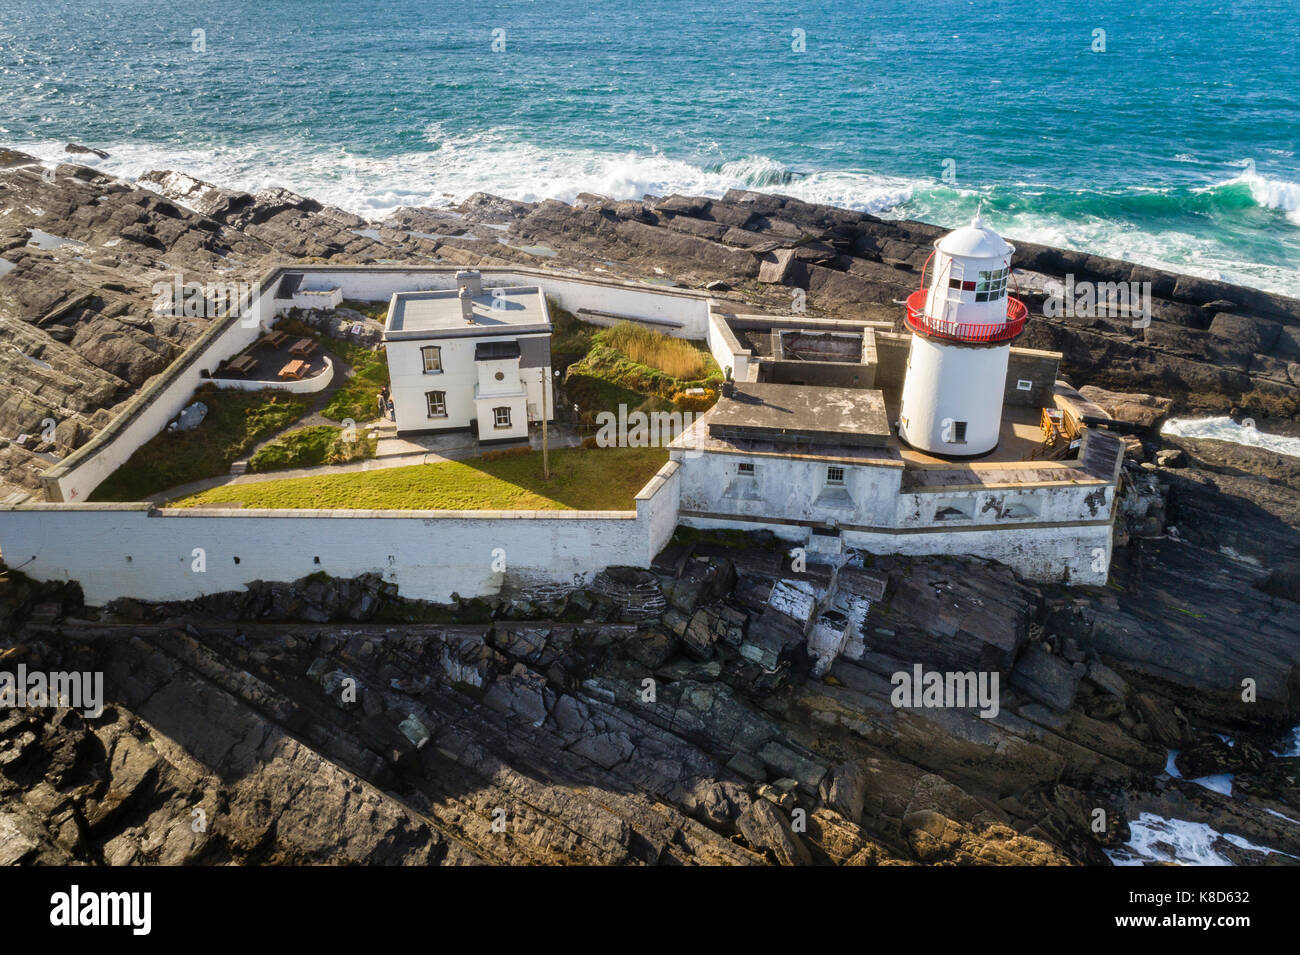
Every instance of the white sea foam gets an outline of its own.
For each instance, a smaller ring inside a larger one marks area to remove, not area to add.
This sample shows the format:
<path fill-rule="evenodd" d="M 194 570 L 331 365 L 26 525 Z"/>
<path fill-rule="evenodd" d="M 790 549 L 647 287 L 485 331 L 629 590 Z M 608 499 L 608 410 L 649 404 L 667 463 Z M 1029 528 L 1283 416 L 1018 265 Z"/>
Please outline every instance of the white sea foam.
<path fill-rule="evenodd" d="M 1230 773 L 1189 779 L 1188 781 L 1226 796 L 1232 796 L 1233 777 Z M 1184 779 L 1175 762 L 1180 751 L 1169 748 L 1164 772 L 1171 777 L 1179 779 Z"/>
<path fill-rule="evenodd" d="M 1234 864 L 1214 847 L 1222 840 L 1239 848 L 1270 854 L 1278 850 L 1256 845 L 1237 835 L 1222 833 L 1205 824 L 1165 818 L 1153 813 L 1143 812 L 1138 819 L 1129 823 L 1131 838 L 1122 849 L 1106 851 L 1112 862 L 1121 866 L 1142 865 L 1149 862 L 1160 862 L 1199 866 L 1229 866 Z"/>
<path fill-rule="evenodd" d="M 999 222 L 999 231 L 1012 242 L 1025 241 L 1061 248 L 1085 251 L 1173 272 L 1260 289 L 1290 296 L 1300 296 L 1300 267 L 1225 259 L 1222 245 L 1210 238 L 1174 230 L 1140 231 L 1101 217 L 1081 217 L 1067 221 L 1058 216 L 1027 212 Z"/>
<path fill-rule="evenodd" d="M 123 177 L 134 178 L 152 169 L 174 169 L 227 188 L 253 191 L 278 185 L 369 218 L 381 218 L 401 206 L 448 206 L 480 190 L 524 201 L 555 199 L 571 202 L 583 191 L 621 199 L 677 193 L 718 197 L 733 188 L 778 192 L 809 201 L 878 213 L 911 199 L 914 183 L 903 179 L 837 171 L 797 173 L 766 157 L 747 157 L 708 168 L 655 152 L 608 153 L 571 149 L 551 149 L 511 140 L 497 132 L 455 137 L 431 128 L 425 134 L 435 149 L 382 158 L 355 155 L 343 149 L 271 149 L 250 145 L 224 150 L 158 148 L 127 144 L 109 148 L 109 159 L 81 155 L 74 160 Z M 61 143 L 45 142 L 18 147 L 49 162 L 69 161 Z"/>
<path fill-rule="evenodd" d="M 1217 439 L 1243 445 L 1262 448 L 1283 454 L 1300 457 L 1300 438 L 1263 432 L 1252 426 L 1237 423 L 1227 416 L 1207 418 L 1172 418 L 1167 420 L 1162 428 L 1162 434 L 1180 437 Z"/>
<path fill-rule="evenodd" d="M 1280 751 L 1275 751 L 1274 755 L 1280 757 L 1295 757 L 1300 756 L 1300 725 L 1292 728 L 1292 741 L 1290 746 L 1284 750 Z"/>
<path fill-rule="evenodd" d="M 375 220 L 402 206 L 449 206 L 481 191 L 530 202 L 550 198 L 572 202 L 580 192 L 591 192 L 623 200 L 676 193 L 717 197 L 734 188 L 772 192 L 891 217 L 920 218 L 942 225 L 958 225 L 976 193 L 970 189 L 942 186 L 934 180 L 910 179 L 850 170 L 800 171 L 766 156 L 725 157 L 713 146 L 695 161 L 670 157 L 653 148 L 613 153 L 583 148 L 553 148 L 522 141 L 514 131 L 499 129 L 461 135 L 434 123 L 423 131 L 429 148 L 384 158 L 357 154 L 343 148 L 296 142 L 251 143 L 223 148 L 101 144 L 112 154 L 105 161 L 91 155 L 68 156 L 61 140 L 14 145 L 49 162 L 77 161 L 132 179 L 151 169 L 179 170 L 223 187 L 252 191 L 278 185 Z M 1194 275 L 1295 295 L 1300 294 L 1300 267 L 1235 260 L 1216 239 L 1166 230 L 1146 232 L 1120 226 L 1104 216 L 1063 217 L 1048 212 L 1026 211 L 1000 217 L 997 228 L 1009 238 L 1086 251 Z M 1259 176 L 1248 169 L 1239 179 L 1250 182 L 1256 200 L 1300 216 L 1300 186 Z"/>
<path fill-rule="evenodd" d="M 1248 186 L 1254 201 L 1260 205 L 1282 211 L 1293 224 L 1300 225 L 1300 184 L 1259 174 L 1252 160 L 1245 160 L 1232 164 L 1244 166 L 1246 171 L 1221 185 L 1244 184 Z M 1219 188 L 1217 185 L 1207 189 Z"/>

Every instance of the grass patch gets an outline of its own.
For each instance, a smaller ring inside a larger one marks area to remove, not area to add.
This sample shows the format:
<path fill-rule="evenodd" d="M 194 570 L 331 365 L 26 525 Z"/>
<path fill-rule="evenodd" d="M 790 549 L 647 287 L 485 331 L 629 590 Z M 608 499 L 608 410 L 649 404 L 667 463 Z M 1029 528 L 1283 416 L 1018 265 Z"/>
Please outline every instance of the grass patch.
<path fill-rule="evenodd" d="M 138 501 L 173 487 L 202 479 L 228 474 L 232 463 L 266 437 L 286 427 L 307 412 L 311 396 L 290 394 L 273 390 L 253 392 L 220 389 L 207 385 L 197 391 L 192 400 L 202 401 L 209 410 L 198 428 L 185 432 L 161 432 L 137 450 L 126 463 L 105 480 L 89 498 L 93 501 Z"/>
<path fill-rule="evenodd" d="M 621 322 L 601 334 L 603 343 L 626 356 L 633 362 L 660 371 L 674 379 L 692 381 L 705 378 L 709 370 L 709 354 L 680 338 L 675 338 L 646 327 L 627 322 Z"/>
<path fill-rule="evenodd" d="M 327 425 L 304 428 L 289 432 L 258 450 L 249 461 L 249 472 L 260 472 L 345 463 L 374 457 L 378 438 L 372 436 L 362 427 L 357 428 L 352 440 L 346 440 L 345 429 Z"/>
<path fill-rule="evenodd" d="M 629 412 L 674 411 L 673 399 L 689 388 L 708 388 L 712 399 L 705 402 L 710 407 L 723 381 L 723 373 L 709 353 L 698 345 L 629 323 L 624 322 L 612 327 L 576 332 L 586 336 L 589 346 L 585 355 L 567 369 L 564 385 L 566 396 L 579 407 L 579 427 L 594 428 L 596 415 L 602 411 L 617 412 L 619 405 L 627 405 Z M 648 364 L 623 351 L 623 347 L 631 348 L 640 357 L 694 376 L 680 377 L 655 365 Z"/>
<path fill-rule="evenodd" d="M 561 355 L 579 358 L 586 355 L 593 343 L 595 335 L 600 331 L 602 327 L 579 319 L 572 313 L 560 307 L 554 298 L 548 297 L 547 305 L 552 324 L 551 350 L 553 358 Z"/>
<path fill-rule="evenodd" d="M 611 448 L 607 449 L 557 449 L 550 454 L 552 476 L 549 481 L 542 479 L 542 453 L 401 467 L 229 485 L 216 488 L 173 502 L 178 508 L 217 503 L 237 503 L 250 508 L 296 508 L 549 510 L 554 509 L 603 510 L 633 510 L 635 495 L 668 459 L 666 448 Z"/>

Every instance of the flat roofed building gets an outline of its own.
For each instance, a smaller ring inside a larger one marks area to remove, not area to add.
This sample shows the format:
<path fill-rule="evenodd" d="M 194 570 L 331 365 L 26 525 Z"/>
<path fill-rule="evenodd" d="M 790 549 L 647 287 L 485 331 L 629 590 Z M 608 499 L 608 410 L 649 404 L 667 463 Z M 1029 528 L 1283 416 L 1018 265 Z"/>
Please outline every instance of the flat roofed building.
<path fill-rule="evenodd" d="M 551 324 L 544 294 L 538 286 L 483 288 L 479 272 L 457 273 L 457 289 L 395 293 L 391 298 L 384 336 L 398 433 L 473 430 L 482 443 L 527 439 L 529 424 L 553 417 L 553 399 L 549 381 Z"/>

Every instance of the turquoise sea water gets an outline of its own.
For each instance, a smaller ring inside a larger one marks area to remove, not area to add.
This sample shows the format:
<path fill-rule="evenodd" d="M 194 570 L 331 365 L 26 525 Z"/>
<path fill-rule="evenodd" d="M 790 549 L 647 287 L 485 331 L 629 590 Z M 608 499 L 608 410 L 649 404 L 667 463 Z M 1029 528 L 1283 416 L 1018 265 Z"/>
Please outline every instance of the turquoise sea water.
<path fill-rule="evenodd" d="M 523 199 L 572 198 L 584 190 L 624 197 L 680 192 L 715 194 L 737 185 L 944 224 L 958 224 L 982 201 L 987 219 L 1009 237 L 1070 246 L 1300 295 L 1300 0 L 1167 0 L 1145 4 L 1046 0 L 820 0 L 816 2 L 661 2 L 268 0 L 214 3 L 191 0 L 3 0 L 0 4 L 0 142 L 54 160 L 70 139 L 112 152 L 100 165 L 121 174 L 173 167 L 234 188 L 284 185 L 372 217 L 401 204 L 447 204 L 480 189 Z M 1097 30 L 1105 30 L 1105 52 L 1093 52 Z"/>

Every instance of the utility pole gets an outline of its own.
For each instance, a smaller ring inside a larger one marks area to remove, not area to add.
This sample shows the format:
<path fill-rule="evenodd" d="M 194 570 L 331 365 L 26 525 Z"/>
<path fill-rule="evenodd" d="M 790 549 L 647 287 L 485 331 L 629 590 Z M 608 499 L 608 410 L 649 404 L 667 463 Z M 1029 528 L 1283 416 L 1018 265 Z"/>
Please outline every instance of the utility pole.
<path fill-rule="evenodd" d="M 541 406 L 543 465 L 544 479 L 548 481 L 550 477 L 549 468 L 548 427 L 547 420 L 548 394 L 548 368 L 544 366 L 539 369 L 542 387 L 542 408 Z"/>

